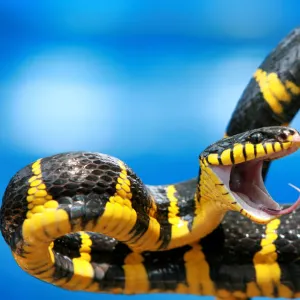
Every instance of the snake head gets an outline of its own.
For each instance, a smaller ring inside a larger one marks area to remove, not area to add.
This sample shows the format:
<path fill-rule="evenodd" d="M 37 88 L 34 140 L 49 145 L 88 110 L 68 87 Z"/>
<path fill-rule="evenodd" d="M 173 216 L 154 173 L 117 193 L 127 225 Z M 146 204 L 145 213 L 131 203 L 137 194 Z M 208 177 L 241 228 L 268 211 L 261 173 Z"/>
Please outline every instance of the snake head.
<path fill-rule="evenodd" d="M 258 223 L 266 223 L 278 216 L 292 212 L 300 203 L 300 198 L 291 206 L 285 209 L 281 209 L 280 205 L 272 199 L 265 186 L 262 174 L 263 165 L 264 161 L 272 161 L 286 156 L 296 151 L 300 146 L 300 136 L 297 130 L 287 127 L 275 126 L 277 127 L 266 127 L 249 131 L 229 137 L 223 139 L 211 145 L 203 151 L 200 157 L 200 161 L 201 169 L 207 171 L 205 173 L 212 177 L 211 184 L 215 184 L 215 189 L 218 190 L 214 197 L 217 202 L 225 209 L 238 211 L 250 219 Z M 201 186 L 201 174 L 198 182 Z"/>

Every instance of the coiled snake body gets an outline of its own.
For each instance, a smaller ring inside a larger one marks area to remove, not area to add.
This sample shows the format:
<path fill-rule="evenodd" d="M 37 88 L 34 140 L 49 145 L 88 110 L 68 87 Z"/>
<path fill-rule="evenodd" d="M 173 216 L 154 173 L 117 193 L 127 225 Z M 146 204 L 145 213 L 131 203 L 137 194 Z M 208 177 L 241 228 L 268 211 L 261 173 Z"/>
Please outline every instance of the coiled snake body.
<path fill-rule="evenodd" d="M 300 103 L 300 29 L 294 29 L 269 55 L 255 73 L 238 103 L 227 129 L 227 137 L 207 147 L 199 156 L 200 165 L 198 178 L 172 185 L 146 186 L 126 164 L 118 159 L 101 153 L 71 152 L 40 159 L 21 170 L 10 181 L 4 195 L 0 215 L 0 226 L 2 234 L 19 266 L 35 277 L 65 289 L 95 292 L 135 294 L 142 293 L 176 293 L 206 295 L 214 295 L 221 299 L 244 299 L 256 296 L 281 297 L 289 298 L 300 297 L 300 212 L 297 208 L 299 199 L 293 206 L 281 208 L 269 195 L 263 183 L 263 175 L 267 171 L 269 162 L 290 154 L 300 147 L 300 134 L 294 129 L 286 127 L 298 111 Z"/>

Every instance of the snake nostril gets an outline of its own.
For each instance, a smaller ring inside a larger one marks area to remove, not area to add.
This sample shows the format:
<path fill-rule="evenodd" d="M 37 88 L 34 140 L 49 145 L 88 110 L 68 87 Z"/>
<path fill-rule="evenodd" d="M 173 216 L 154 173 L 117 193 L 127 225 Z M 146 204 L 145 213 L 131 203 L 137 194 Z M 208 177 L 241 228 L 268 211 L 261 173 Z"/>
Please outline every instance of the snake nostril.
<path fill-rule="evenodd" d="M 288 131 L 290 135 L 294 135 L 297 131 L 292 129 L 288 129 Z"/>

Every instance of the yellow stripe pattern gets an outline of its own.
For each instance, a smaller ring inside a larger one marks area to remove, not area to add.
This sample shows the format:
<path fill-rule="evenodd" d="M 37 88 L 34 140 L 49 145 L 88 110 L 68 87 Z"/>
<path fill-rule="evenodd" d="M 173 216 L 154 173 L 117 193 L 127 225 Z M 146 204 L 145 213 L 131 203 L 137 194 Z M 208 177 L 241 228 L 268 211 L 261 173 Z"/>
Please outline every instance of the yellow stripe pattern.
<path fill-rule="evenodd" d="M 81 245 L 79 249 L 80 257 L 73 258 L 72 260 L 74 271 L 74 273 L 70 281 L 66 282 L 63 287 L 70 290 L 78 290 L 95 291 L 99 291 L 99 285 L 95 282 L 93 282 L 94 274 L 94 269 L 90 263 L 91 259 L 91 251 L 92 241 L 89 235 L 84 231 L 79 232 L 81 241 Z"/>
<path fill-rule="evenodd" d="M 272 144 L 271 142 L 265 143 L 253 144 L 250 142 L 245 142 L 244 144 L 238 143 L 234 144 L 232 148 L 225 149 L 222 153 L 218 154 L 218 153 L 209 154 L 205 159 L 204 157 L 204 162 L 205 166 L 210 165 L 218 166 L 220 163 L 225 166 L 228 165 L 236 164 L 251 160 L 257 158 L 265 156 L 267 154 L 272 154 L 275 152 L 279 152 L 283 149 L 288 149 L 291 145 L 292 136 L 289 136 L 287 141 L 283 142 L 275 142 Z"/>
<path fill-rule="evenodd" d="M 214 284 L 210 277 L 210 273 L 209 266 L 205 258 L 205 256 L 200 245 L 198 243 L 191 245 L 192 249 L 188 251 L 184 254 L 184 257 L 186 273 L 187 284 L 188 284 L 187 292 L 191 294 L 204 295 L 215 295 L 215 291 Z"/>
<path fill-rule="evenodd" d="M 132 207 L 131 199 L 132 197 L 131 188 L 130 186 L 131 184 L 128 178 L 126 168 L 123 162 L 119 161 L 119 165 L 121 170 L 116 184 L 116 191 L 114 195 L 110 197 L 108 202 L 106 204 L 105 209 L 103 215 L 99 217 L 95 228 L 92 230 L 98 232 L 105 234 L 110 234 L 114 233 L 118 237 L 120 241 L 128 240 L 132 237 L 128 234 L 133 227 L 137 219 L 137 215 L 135 211 Z"/>
<path fill-rule="evenodd" d="M 171 225 L 172 225 L 171 230 L 171 240 L 169 246 L 170 248 L 174 248 L 184 244 L 187 235 L 189 234 L 188 223 L 189 222 L 185 221 L 178 216 L 179 210 L 178 203 L 178 199 L 175 195 L 177 191 L 174 185 L 169 185 L 167 188 L 167 196 L 170 202 L 170 204 L 168 208 L 168 220 Z"/>
<path fill-rule="evenodd" d="M 96 226 L 93 229 L 93 231 L 111 236 L 121 241 L 125 241 L 133 249 L 138 252 L 146 249 L 149 250 L 157 250 L 160 246 L 161 242 L 159 241 L 160 229 L 160 225 L 156 219 L 150 215 L 149 218 L 149 223 L 148 230 L 140 238 L 133 238 L 134 232 L 131 232 L 137 220 L 137 212 L 133 209 L 131 200 L 132 198 L 131 185 L 125 164 L 121 161 L 119 161 L 120 170 L 121 170 L 117 181 L 115 194 L 109 198 L 109 200 L 106 204 L 103 215 L 98 218 Z M 150 210 L 154 215 L 155 206 L 154 201 Z"/>
<path fill-rule="evenodd" d="M 291 93 L 296 95 L 300 95 L 300 87 L 288 80 L 284 83 L 280 80 L 277 74 L 272 72 L 272 73 L 267 74 L 267 72 L 260 69 L 256 69 L 258 70 L 254 73 L 254 77 L 259 86 L 265 100 L 269 105 L 273 112 L 278 115 L 282 115 L 284 108 L 282 103 L 289 103 L 292 99 Z"/>
<path fill-rule="evenodd" d="M 49 207 L 54 209 L 58 207 L 57 201 L 53 200 L 51 195 L 47 193 L 45 184 L 43 182 L 42 177 L 41 166 L 40 164 L 42 159 L 38 159 L 32 166 L 32 172 L 34 175 L 28 180 L 30 187 L 28 190 L 28 194 L 27 198 L 28 204 L 28 211 L 26 216 L 28 220 L 35 214 L 45 212 Z"/>
<path fill-rule="evenodd" d="M 274 290 L 276 286 L 280 297 L 291 298 L 293 293 L 288 287 L 280 283 L 281 274 L 281 270 L 279 265 L 277 259 L 276 247 L 274 243 L 278 237 L 277 230 L 280 225 L 280 219 L 274 219 L 266 225 L 265 237 L 261 241 L 261 250 L 256 253 L 253 260 L 254 266 L 256 273 L 256 281 L 260 289 L 263 296 L 274 297 Z"/>
<path fill-rule="evenodd" d="M 143 263 L 144 259 L 141 254 L 134 252 L 133 252 L 128 255 L 127 256 L 124 261 L 126 263 L 123 267 L 125 275 L 125 288 L 124 293 L 127 294 L 145 293 L 149 291 L 150 287 L 150 284 L 148 279 L 148 275 Z"/>
<path fill-rule="evenodd" d="M 52 251 L 53 247 L 53 240 L 70 232 L 71 232 L 71 226 L 67 212 L 62 209 L 57 209 L 59 203 L 49 195 L 43 182 L 41 166 L 41 160 L 37 160 L 32 166 L 32 170 L 33 176 L 28 180 L 29 186 L 27 199 L 28 203 L 28 208 L 27 217 L 23 224 L 23 237 L 24 243 L 23 250 L 29 253 L 22 257 L 15 253 L 13 254 L 18 264 L 29 273 L 41 279 L 70 290 L 81 290 L 96 291 L 100 289 L 98 283 L 93 283 L 94 271 L 90 261 L 91 259 L 90 254 L 92 242 L 87 234 L 83 232 L 80 233 L 81 237 L 80 257 L 72 259 L 73 267 L 73 274 L 70 279 L 64 278 L 54 281 L 53 275 L 55 271 L 55 259 Z"/>
<path fill-rule="evenodd" d="M 19 256 L 18 253 L 13 253 L 14 257 L 21 268 L 40 279 L 50 282 L 53 280 L 54 267 L 55 259 L 52 251 L 53 245 L 52 241 L 57 238 L 71 231 L 68 215 L 63 209 L 57 209 L 58 203 L 47 193 L 45 185 L 42 180 L 41 159 L 32 164 L 32 176 L 28 181 L 29 186 L 27 198 L 28 206 L 27 214 L 22 227 L 23 243 L 23 249 L 26 254 Z M 55 284 L 62 284 L 61 280 Z"/>

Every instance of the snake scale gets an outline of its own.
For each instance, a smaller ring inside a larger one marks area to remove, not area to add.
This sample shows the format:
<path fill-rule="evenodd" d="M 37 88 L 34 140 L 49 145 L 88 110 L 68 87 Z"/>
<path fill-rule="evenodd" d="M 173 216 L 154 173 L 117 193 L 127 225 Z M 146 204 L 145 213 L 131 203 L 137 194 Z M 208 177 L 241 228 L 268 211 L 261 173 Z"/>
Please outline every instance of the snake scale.
<path fill-rule="evenodd" d="M 300 134 L 288 126 L 300 107 L 300 28 L 296 28 L 280 42 L 255 72 L 237 104 L 230 121 L 224 138 L 209 146 L 199 155 L 199 177 L 187 181 L 170 185 L 153 186 L 145 185 L 138 176 L 121 160 L 101 153 L 83 152 L 68 152 L 37 160 L 19 171 L 10 181 L 5 192 L 0 213 L 0 228 L 3 236 L 19 266 L 34 277 L 64 289 L 106 293 L 140 294 L 145 293 L 167 293 L 213 295 L 220 299 L 246 299 L 257 296 L 295 298 L 300 297 L 300 220 L 299 198 L 294 204 L 281 207 L 272 199 L 264 185 L 263 179 L 272 160 L 279 159 L 296 151 L 300 145 Z"/>

